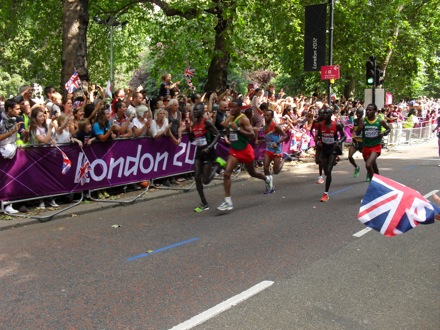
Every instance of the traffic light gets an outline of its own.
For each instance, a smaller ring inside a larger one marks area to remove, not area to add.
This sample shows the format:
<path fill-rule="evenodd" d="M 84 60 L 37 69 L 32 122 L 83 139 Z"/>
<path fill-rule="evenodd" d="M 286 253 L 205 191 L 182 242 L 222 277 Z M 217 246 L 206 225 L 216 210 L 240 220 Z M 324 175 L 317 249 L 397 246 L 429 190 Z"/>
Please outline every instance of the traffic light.
<path fill-rule="evenodd" d="M 376 65 L 375 60 L 377 59 L 373 56 L 371 56 L 369 60 L 366 63 L 366 85 L 373 85 L 375 81 L 375 73 Z"/>
<path fill-rule="evenodd" d="M 382 85 L 384 81 L 384 77 L 383 79 L 384 74 L 383 70 L 381 70 L 379 66 L 376 66 L 376 77 L 375 75 L 376 82 L 376 86 Z"/>

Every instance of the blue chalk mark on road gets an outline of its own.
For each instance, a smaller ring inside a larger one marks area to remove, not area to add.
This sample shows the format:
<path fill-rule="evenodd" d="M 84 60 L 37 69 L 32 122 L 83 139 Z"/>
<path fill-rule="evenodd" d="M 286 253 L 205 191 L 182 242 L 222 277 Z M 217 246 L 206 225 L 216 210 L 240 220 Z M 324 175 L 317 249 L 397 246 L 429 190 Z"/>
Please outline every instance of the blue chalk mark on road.
<path fill-rule="evenodd" d="M 350 187 L 347 187 L 343 189 L 342 189 L 329 193 L 329 197 L 330 196 L 346 191 L 352 188 L 352 186 L 348 186 Z"/>
<path fill-rule="evenodd" d="M 137 259 L 145 257 L 162 252 L 170 249 L 184 245 L 195 241 L 199 240 L 199 238 L 194 238 L 190 239 L 180 242 L 167 246 L 157 249 L 149 253 L 144 253 L 128 258 L 128 261 L 132 261 Z"/>
<path fill-rule="evenodd" d="M 408 166 L 402 169 L 404 171 L 412 170 L 413 169 L 417 167 L 417 165 L 412 165 Z"/>

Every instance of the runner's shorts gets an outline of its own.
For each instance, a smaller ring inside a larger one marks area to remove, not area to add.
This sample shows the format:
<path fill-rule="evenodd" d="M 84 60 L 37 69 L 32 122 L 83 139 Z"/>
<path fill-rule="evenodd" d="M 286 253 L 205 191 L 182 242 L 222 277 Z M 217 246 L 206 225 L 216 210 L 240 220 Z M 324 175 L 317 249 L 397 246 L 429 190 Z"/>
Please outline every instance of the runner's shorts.
<path fill-rule="evenodd" d="M 276 157 L 282 157 L 282 155 L 277 153 L 272 152 L 268 150 L 265 150 L 264 153 L 266 155 L 272 160 Z"/>
<path fill-rule="evenodd" d="M 367 160 L 370 156 L 373 151 L 379 155 L 381 154 L 382 146 L 381 144 L 378 145 L 370 147 L 368 147 L 364 145 L 362 149 L 362 153 L 364 160 Z"/>
<path fill-rule="evenodd" d="M 254 161 L 254 151 L 251 145 L 249 143 L 244 149 L 240 150 L 230 149 L 230 155 L 234 156 L 240 163 L 245 163 L 243 164 L 249 163 Z"/>
<path fill-rule="evenodd" d="M 362 142 L 358 141 L 354 139 L 352 141 L 352 145 L 357 151 L 362 152 L 363 146 Z"/>

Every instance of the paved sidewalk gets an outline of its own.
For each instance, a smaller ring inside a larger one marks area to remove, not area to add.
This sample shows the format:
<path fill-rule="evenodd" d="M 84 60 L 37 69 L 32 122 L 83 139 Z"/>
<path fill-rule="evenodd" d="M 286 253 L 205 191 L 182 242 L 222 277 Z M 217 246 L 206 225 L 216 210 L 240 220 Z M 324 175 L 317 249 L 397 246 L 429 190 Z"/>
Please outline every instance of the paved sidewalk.
<path fill-rule="evenodd" d="M 43 211 L 32 208 L 26 213 L 19 213 L 18 216 L 12 216 L 0 213 L 0 230 L 3 230 L 56 219 L 70 217 L 74 217 L 82 214 L 89 213 L 112 207 L 128 206 L 134 203 L 144 202 L 183 193 L 191 187 L 191 191 L 195 190 L 195 186 L 190 186 L 194 181 L 186 180 L 178 185 L 171 187 L 175 189 L 163 189 L 151 188 L 139 198 L 133 201 L 143 190 L 132 191 L 111 196 L 111 198 L 103 201 L 92 201 L 84 198 L 80 204 L 70 208 L 63 212 L 56 214 L 60 210 L 67 208 L 73 204 L 60 204 L 60 208 L 54 208 L 48 207 Z M 438 157 L 438 150 L 437 139 L 433 139 L 425 143 L 408 146 L 401 146 L 397 148 L 387 150 L 385 149 L 381 157 L 405 157 L 417 159 L 421 157 L 430 157 L 434 158 Z M 300 169 L 305 167 L 316 166 L 313 157 L 309 157 L 298 161 L 286 162 L 283 171 L 300 171 Z M 215 186 L 222 185 L 222 179 L 214 179 L 210 185 Z M 246 175 L 240 174 L 235 180 L 244 180 L 249 177 Z M 347 150 L 345 150 L 340 162 L 347 161 Z M 356 152 L 355 159 L 362 159 L 360 154 Z M 48 217 L 44 219 L 39 219 L 36 217 Z M 181 188 L 179 190 L 174 188 Z"/>

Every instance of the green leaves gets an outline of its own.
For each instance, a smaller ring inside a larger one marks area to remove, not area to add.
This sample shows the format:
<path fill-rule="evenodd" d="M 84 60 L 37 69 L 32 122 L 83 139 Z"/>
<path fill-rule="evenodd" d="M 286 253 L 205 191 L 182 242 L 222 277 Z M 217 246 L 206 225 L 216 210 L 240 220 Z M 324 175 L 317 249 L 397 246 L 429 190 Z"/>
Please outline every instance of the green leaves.
<path fill-rule="evenodd" d="M 97 0 L 89 3 L 89 23 L 87 33 L 87 65 L 92 81 L 103 84 L 109 79 L 110 47 L 109 26 L 93 23 L 92 16 L 107 17 L 115 16 L 121 21 L 127 20 L 129 25 L 114 29 L 114 66 L 116 86 L 125 88 L 132 79 L 138 83 L 143 76 L 146 89 L 152 96 L 156 91 L 163 73 L 170 72 L 176 80 L 182 80 L 183 69 L 190 64 L 198 72 L 192 81 L 201 91 L 207 82 L 224 83 L 223 76 L 207 76 L 214 56 L 220 57 L 230 80 L 234 79 L 245 93 L 246 77 L 259 70 L 271 71 L 277 75 L 273 80 L 289 94 L 308 93 L 318 86 L 323 91 L 327 83 L 321 81 L 318 73 L 303 73 L 304 5 L 316 4 L 316 1 L 282 0 L 174 0 L 164 1 L 162 10 L 150 0 L 133 3 L 129 0 L 114 1 Z M 409 0 L 345 0 L 335 2 L 333 63 L 341 66 L 341 77 L 332 88 L 337 94 L 348 93 L 363 99 L 365 61 L 371 55 L 375 55 L 386 71 L 385 88 L 399 98 L 412 98 L 422 94 L 436 96 L 440 94 L 439 68 L 440 16 L 438 9 L 439 1 Z M 20 84 L 36 81 L 43 85 L 51 84 L 59 85 L 62 66 L 62 1 L 3 0 L 0 11 L 0 94 L 16 94 Z"/>

